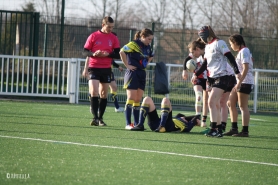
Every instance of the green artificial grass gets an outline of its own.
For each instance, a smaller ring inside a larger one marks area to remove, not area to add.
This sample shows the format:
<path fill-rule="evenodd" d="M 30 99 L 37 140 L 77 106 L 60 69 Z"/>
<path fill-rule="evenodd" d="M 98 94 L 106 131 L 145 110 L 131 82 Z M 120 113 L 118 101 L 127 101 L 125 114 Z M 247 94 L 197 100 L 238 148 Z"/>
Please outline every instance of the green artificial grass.
<path fill-rule="evenodd" d="M 199 133 L 205 128 L 196 127 L 189 133 L 159 133 L 151 132 L 145 121 L 146 132 L 132 132 L 124 129 L 125 125 L 124 113 L 114 113 L 114 107 L 107 107 L 104 117 L 107 127 L 91 127 L 90 123 L 92 116 L 89 112 L 89 105 L 80 105 L 10 101 L 0 101 L 0 143 L 1 147 L 0 154 L 0 184 L 75 184 L 117 184 L 121 185 L 140 184 L 144 185 L 169 184 L 251 184 L 277 184 L 278 174 L 278 133 L 277 114 L 255 114 L 251 112 L 251 118 L 249 130 L 250 138 L 225 137 L 221 138 L 208 138 Z M 191 112 L 181 111 L 187 115 L 193 114 L 193 109 Z M 227 129 L 231 126 L 229 119 Z M 241 123 L 241 117 L 238 122 Z"/>

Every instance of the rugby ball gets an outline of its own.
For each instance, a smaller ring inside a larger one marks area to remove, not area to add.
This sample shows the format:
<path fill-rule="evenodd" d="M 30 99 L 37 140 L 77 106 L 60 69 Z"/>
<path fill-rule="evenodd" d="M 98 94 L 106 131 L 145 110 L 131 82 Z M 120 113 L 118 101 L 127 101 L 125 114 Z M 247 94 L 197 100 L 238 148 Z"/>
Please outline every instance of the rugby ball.
<path fill-rule="evenodd" d="M 194 71 L 197 67 L 197 62 L 193 59 L 191 59 L 187 61 L 186 66 L 187 70 L 191 72 L 195 72 Z"/>

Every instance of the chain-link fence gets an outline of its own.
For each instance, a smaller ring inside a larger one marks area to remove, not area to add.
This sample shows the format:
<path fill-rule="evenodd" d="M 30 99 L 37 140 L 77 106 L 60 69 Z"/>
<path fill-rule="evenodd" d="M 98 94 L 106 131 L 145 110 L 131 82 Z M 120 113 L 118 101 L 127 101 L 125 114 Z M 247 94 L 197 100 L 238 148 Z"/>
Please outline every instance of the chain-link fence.
<path fill-rule="evenodd" d="M 29 55 L 49 57 L 78 58 L 82 58 L 81 52 L 88 36 L 93 32 L 101 28 L 101 19 L 83 19 L 65 18 L 65 23 L 63 29 L 61 29 L 60 21 L 59 17 L 50 17 L 40 16 L 39 19 L 34 19 L 34 16 L 26 16 L 26 13 L 14 12 L 0 11 L 0 16 L 1 20 L 0 25 L 0 54 L 21 55 Z M 197 39 L 197 32 L 198 28 L 189 28 L 176 24 L 165 24 L 145 22 L 117 22 L 113 31 L 117 33 L 121 46 L 122 46 L 132 39 L 136 31 L 146 27 L 154 30 L 155 36 L 153 44 L 153 48 L 155 52 L 154 62 L 163 62 L 171 64 L 182 64 L 184 59 L 188 54 L 188 50 L 187 45 L 193 40 Z M 254 61 L 254 68 L 267 69 L 278 69 L 277 56 L 278 58 L 278 38 L 277 33 L 273 30 L 253 30 L 246 28 L 216 28 L 214 30 L 219 38 L 224 40 L 228 43 L 228 39 L 231 34 L 237 33 L 241 33 L 244 37 L 247 45 L 250 49 L 253 55 Z M 25 18 L 30 19 L 25 21 Z M 61 34 L 61 30 L 64 32 Z"/>

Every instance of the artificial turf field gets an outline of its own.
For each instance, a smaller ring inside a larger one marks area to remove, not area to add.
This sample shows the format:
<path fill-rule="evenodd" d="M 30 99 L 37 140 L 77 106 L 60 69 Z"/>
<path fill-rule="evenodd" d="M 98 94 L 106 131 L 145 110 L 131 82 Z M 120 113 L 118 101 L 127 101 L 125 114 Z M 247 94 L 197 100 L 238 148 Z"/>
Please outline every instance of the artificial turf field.
<path fill-rule="evenodd" d="M 188 184 L 202 184 L 206 185 L 215 184 L 248 184 L 252 185 L 257 184 L 278 184 L 278 114 L 269 114 L 251 113 L 251 120 L 249 129 L 250 138 L 242 138 L 227 137 L 220 138 L 208 138 L 199 133 L 205 128 L 196 127 L 192 129 L 191 133 L 152 133 L 145 122 L 146 132 L 132 132 L 124 129 L 125 124 L 124 113 L 115 113 L 113 107 L 107 107 L 104 117 L 107 127 L 90 127 L 91 116 L 88 105 L 79 105 L 14 101 L 2 100 L 0 104 L 0 184 L 45 184 L 49 185 L 70 184 L 98 184 L 102 185 L 109 184 L 125 185 Z M 194 112 L 174 111 L 174 113 L 182 112 L 188 115 Z M 227 125 L 230 127 L 230 120 Z"/>

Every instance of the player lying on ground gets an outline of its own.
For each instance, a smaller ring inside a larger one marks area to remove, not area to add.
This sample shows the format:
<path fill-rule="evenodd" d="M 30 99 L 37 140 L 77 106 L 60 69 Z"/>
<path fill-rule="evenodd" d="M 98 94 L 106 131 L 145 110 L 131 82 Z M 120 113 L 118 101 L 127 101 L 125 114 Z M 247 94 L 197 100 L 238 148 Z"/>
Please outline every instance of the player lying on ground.
<path fill-rule="evenodd" d="M 146 117 L 148 117 L 148 124 L 151 130 L 157 132 L 168 132 L 175 131 L 186 132 L 190 132 L 192 128 L 196 125 L 200 126 L 200 121 L 196 115 L 192 116 L 186 116 L 182 114 L 178 114 L 174 117 L 172 117 L 172 108 L 170 100 L 167 98 L 163 98 L 162 102 L 161 103 L 161 115 L 159 119 L 159 117 L 153 101 L 151 97 L 145 97 L 143 100 L 140 110 L 139 124 L 136 125 L 132 128 L 129 130 L 136 131 L 144 131 L 144 122 Z"/>

